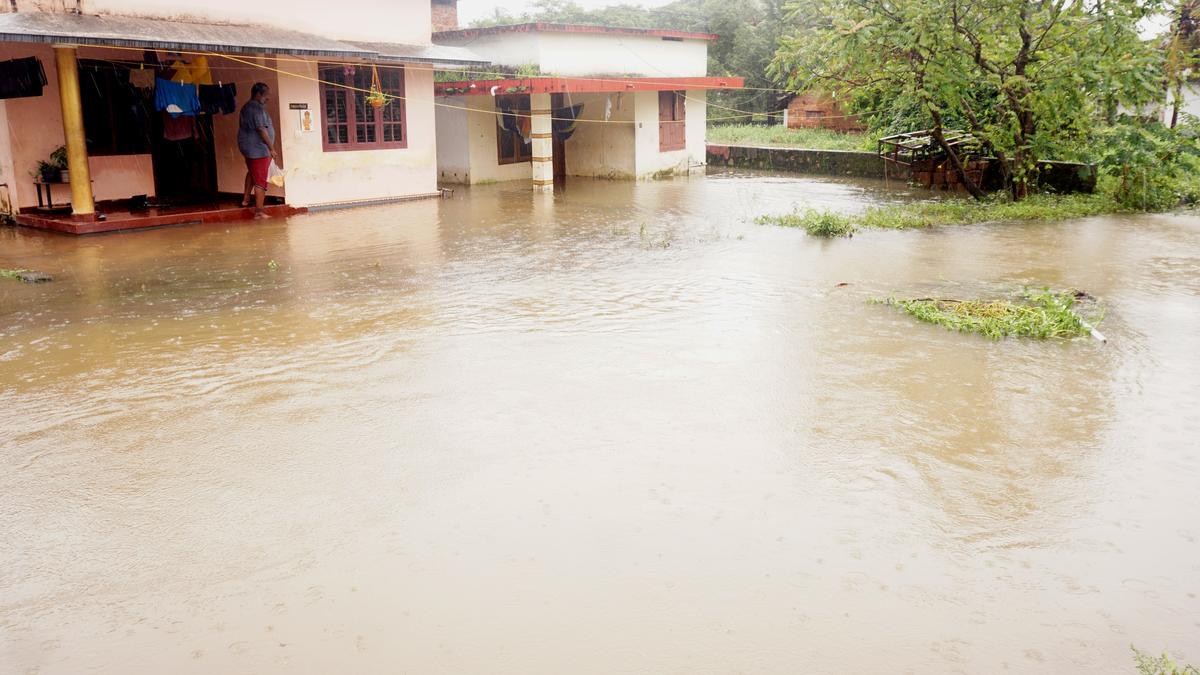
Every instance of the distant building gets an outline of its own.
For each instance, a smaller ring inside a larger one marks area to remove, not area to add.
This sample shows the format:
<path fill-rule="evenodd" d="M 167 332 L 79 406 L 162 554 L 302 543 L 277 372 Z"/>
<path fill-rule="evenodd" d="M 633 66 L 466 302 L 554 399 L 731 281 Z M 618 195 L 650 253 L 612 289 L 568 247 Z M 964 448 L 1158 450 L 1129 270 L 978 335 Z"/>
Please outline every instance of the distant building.
<path fill-rule="evenodd" d="M 465 72 L 459 80 L 436 83 L 439 178 L 446 182 L 471 184 L 525 179 L 538 189 L 550 189 L 554 181 L 570 176 L 640 179 L 687 173 L 704 165 L 708 90 L 741 88 L 741 77 L 707 77 L 707 46 L 715 35 L 675 31 L 541 23 L 436 32 L 433 37 L 434 44 L 463 47 L 492 62 L 492 72 Z"/>
<path fill-rule="evenodd" d="M 485 63 L 464 49 L 431 44 L 432 9 L 428 0 L 357 0 L 334 7 L 324 0 L 209 0 L 187 4 L 174 0 L 8 0 L 0 5 L 0 63 L 6 80 L 0 85 L 0 203 L 7 202 L 25 224 L 76 233 L 236 217 L 246 169 L 236 143 L 239 110 L 257 80 L 271 86 L 270 108 L 287 182 L 270 193 L 289 207 L 319 207 L 434 195 L 437 191 L 433 67 L 479 68 Z M 194 86 L 237 87 L 233 113 L 215 110 L 175 117 L 156 104 L 160 78 Z M 71 157 L 67 184 L 41 180 L 37 165 L 65 143 Z M 55 204 L 71 203 L 71 213 L 48 211 L 44 192 L 50 192 Z M 367 98 L 372 88 L 386 96 L 377 108 Z"/>
<path fill-rule="evenodd" d="M 820 128 L 844 133 L 864 131 L 865 127 L 858 115 L 848 114 L 836 99 L 824 92 L 810 91 L 790 98 L 787 102 L 785 119 L 787 128 Z"/>

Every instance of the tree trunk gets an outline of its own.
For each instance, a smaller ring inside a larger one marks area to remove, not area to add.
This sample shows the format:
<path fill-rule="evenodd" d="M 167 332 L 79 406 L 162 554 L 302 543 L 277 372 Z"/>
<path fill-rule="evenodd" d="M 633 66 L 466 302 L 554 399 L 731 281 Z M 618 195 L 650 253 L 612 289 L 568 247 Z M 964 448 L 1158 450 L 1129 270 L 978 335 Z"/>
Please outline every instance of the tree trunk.
<path fill-rule="evenodd" d="M 978 200 L 982 200 L 986 194 L 969 176 L 957 154 L 944 138 L 942 120 L 939 112 L 933 109 L 929 109 L 935 124 L 932 130 L 932 135 L 939 145 L 947 155 L 952 165 L 971 196 Z"/>

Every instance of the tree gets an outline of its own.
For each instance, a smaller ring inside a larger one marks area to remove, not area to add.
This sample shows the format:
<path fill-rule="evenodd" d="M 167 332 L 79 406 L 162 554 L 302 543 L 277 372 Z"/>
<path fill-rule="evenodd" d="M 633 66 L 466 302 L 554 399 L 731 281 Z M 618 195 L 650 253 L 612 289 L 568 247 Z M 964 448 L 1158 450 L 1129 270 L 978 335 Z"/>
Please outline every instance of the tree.
<path fill-rule="evenodd" d="M 1011 171 L 1010 184 L 1013 198 L 1023 199 L 1036 172 L 1037 157 L 1063 154 L 1065 149 L 1078 147 L 1090 134 L 1101 112 L 1118 104 L 1135 106 L 1162 96 L 1161 54 L 1138 38 L 1137 22 L 1158 8 L 1158 0 L 1048 0 L 801 0 L 790 7 L 792 24 L 799 27 L 782 38 L 771 71 L 797 92 L 815 85 L 843 97 L 870 98 L 882 109 L 866 112 L 875 115 L 915 103 L 936 137 L 947 123 L 967 125 Z"/>

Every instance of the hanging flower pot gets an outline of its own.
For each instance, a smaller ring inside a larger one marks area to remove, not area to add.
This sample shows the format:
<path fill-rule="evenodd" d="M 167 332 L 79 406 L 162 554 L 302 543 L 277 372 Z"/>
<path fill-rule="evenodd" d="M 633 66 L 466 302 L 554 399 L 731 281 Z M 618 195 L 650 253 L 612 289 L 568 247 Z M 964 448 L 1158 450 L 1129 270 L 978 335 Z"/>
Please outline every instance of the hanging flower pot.
<path fill-rule="evenodd" d="M 377 68 L 372 65 L 372 81 L 369 93 L 366 97 L 366 101 L 376 109 L 383 107 L 387 102 L 387 96 L 383 93 Z"/>

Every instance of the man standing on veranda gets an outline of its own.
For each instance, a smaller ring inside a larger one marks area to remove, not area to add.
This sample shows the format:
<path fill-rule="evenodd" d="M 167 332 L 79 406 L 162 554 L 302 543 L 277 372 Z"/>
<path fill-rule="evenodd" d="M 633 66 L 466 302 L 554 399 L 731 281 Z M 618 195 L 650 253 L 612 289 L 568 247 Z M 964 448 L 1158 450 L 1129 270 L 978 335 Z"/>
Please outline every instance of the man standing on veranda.
<path fill-rule="evenodd" d="M 248 171 L 245 180 L 245 187 L 242 207 L 249 207 L 252 190 L 254 195 L 255 219 L 265 218 L 264 206 L 268 183 L 268 174 L 271 163 L 277 156 L 274 149 L 275 137 L 275 129 L 266 108 L 269 98 L 269 87 L 265 83 L 259 82 L 252 86 L 251 99 L 241 108 L 238 135 L 238 146 L 245 159 Z"/>

